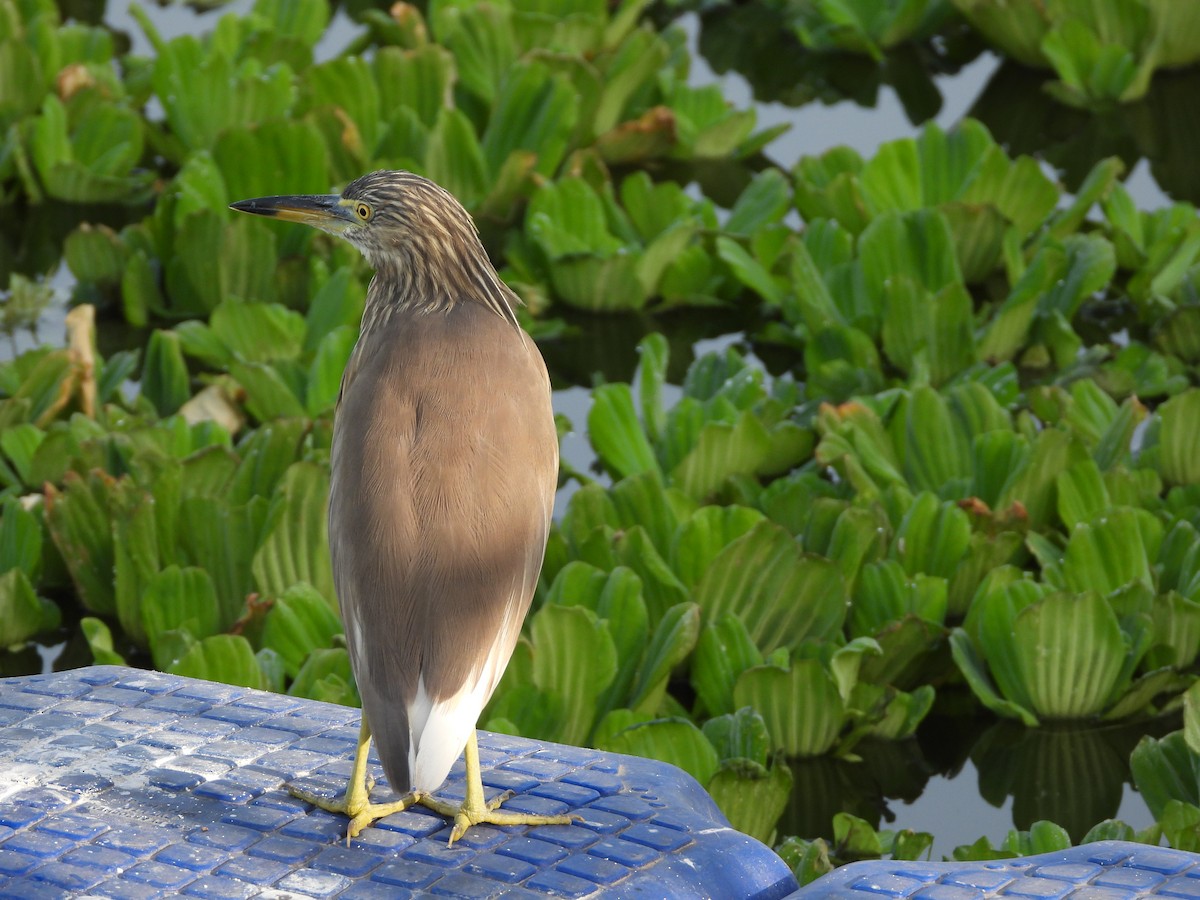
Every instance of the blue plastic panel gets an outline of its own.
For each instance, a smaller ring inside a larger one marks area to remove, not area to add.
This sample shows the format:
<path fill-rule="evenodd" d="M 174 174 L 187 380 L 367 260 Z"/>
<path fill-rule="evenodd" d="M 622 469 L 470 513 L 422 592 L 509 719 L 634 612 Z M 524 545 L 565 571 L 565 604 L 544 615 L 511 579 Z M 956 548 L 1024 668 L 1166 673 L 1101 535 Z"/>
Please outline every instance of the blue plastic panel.
<path fill-rule="evenodd" d="M 792 894 L 794 900 L 984 900 L 988 898 L 1021 898 L 1025 900 L 1137 900 L 1150 897 L 1200 900 L 1200 855 L 1128 842 L 1109 841 L 1083 845 L 1060 852 L 993 862 L 934 863 L 878 861 L 856 863 L 840 868 Z"/>
<path fill-rule="evenodd" d="M 450 827 L 441 817 L 418 807 L 384 819 L 345 846 L 345 819 L 313 808 L 286 793 L 286 782 L 332 797 L 345 789 L 358 732 L 358 710 L 120 666 L 0 680 L 0 900 L 74 896 L 121 898 L 244 898 L 258 895 L 330 898 L 380 898 L 447 895 L 470 898 L 551 896 L 780 898 L 797 890 L 784 862 L 760 843 L 733 830 L 697 782 L 677 768 L 648 760 L 479 732 L 480 755 L 487 792 L 516 791 L 506 809 L 580 815 L 580 823 L 529 829 L 477 826 L 452 848 L 445 847 Z M 463 768 L 460 760 L 441 793 L 450 799 L 463 797 Z M 373 767 L 379 799 L 388 795 L 381 770 Z"/>

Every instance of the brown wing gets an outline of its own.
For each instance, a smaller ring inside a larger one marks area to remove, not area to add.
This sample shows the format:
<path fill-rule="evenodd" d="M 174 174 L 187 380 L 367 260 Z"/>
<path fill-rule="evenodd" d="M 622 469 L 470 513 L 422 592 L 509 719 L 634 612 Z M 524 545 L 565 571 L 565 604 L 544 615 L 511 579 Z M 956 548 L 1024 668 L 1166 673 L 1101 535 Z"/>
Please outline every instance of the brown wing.
<path fill-rule="evenodd" d="M 545 366 L 531 339 L 477 303 L 460 303 L 446 313 L 397 314 L 362 340 L 348 369 L 334 431 L 329 529 L 335 579 L 355 675 L 383 766 L 395 791 L 436 789 L 457 757 L 510 656 L 535 587 L 544 552 L 557 476 L 557 443 Z"/>

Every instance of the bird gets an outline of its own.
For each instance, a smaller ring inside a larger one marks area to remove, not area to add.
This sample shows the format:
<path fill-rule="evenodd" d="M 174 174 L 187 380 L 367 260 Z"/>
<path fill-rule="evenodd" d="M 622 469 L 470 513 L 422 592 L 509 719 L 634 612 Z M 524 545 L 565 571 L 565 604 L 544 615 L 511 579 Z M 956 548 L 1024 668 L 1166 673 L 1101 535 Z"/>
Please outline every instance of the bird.
<path fill-rule="evenodd" d="M 452 819 L 451 846 L 474 824 L 527 825 L 567 824 L 574 817 L 532 815 L 499 809 L 507 794 L 485 801 L 476 736 L 476 723 L 509 662 L 537 584 L 551 524 L 559 453 L 548 372 L 541 353 L 515 317 L 519 299 L 502 281 L 487 254 L 471 216 L 451 193 L 425 177 L 407 171 L 379 170 L 355 179 L 340 194 L 268 196 L 231 203 L 232 210 L 315 227 L 355 245 L 373 269 L 358 337 L 342 377 L 333 426 L 328 528 L 333 574 L 349 657 L 362 703 L 362 718 L 350 783 L 343 797 L 332 799 L 293 789 L 294 794 L 325 809 L 348 816 L 347 843 L 374 821 L 418 803 Z M 372 738 L 396 801 L 372 802 L 367 759 Z M 435 797 L 460 753 L 465 754 L 466 788 L 462 804 Z"/>

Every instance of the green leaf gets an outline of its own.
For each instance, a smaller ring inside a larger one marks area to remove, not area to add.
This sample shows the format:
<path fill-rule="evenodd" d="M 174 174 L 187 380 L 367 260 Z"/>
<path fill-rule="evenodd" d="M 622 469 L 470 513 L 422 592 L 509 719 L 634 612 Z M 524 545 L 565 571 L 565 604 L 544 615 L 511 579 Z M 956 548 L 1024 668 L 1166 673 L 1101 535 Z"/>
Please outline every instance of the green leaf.
<path fill-rule="evenodd" d="M 703 726 L 704 734 L 717 750 L 721 760 L 742 759 L 765 766 L 771 754 L 770 740 L 766 725 L 761 716 L 749 707 L 745 707 L 732 714 L 725 714 L 709 719 Z"/>
<path fill-rule="evenodd" d="M 766 460 L 771 450 L 770 437 L 761 420 L 749 410 L 740 414 L 735 423 L 709 422 L 703 426 L 692 449 L 671 473 L 672 480 L 687 494 L 698 500 L 706 499 L 719 489 L 730 477 L 755 474 Z"/>
<path fill-rule="evenodd" d="M 36 582 L 41 574 L 43 547 L 43 524 L 39 516 L 25 506 L 16 497 L 8 496 L 0 504 L 0 572 L 19 569 L 29 576 L 31 582 Z M 0 445 L 4 439 L 0 437 Z"/>
<path fill-rule="evenodd" d="M 79 623 L 93 657 L 93 662 L 97 665 L 126 665 L 124 658 L 114 651 L 111 632 L 107 625 L 99 619 L 92 617 L 84 617 Z"/>
<path fill-rule="evenodd" d="M 790 206 L 791 190 L 788 180 L 778 169 L 768 168 L 757 174 L 739 196 L 732 208 L 723 230 L 727 233 L 748 237 L 767 225 L 779 221 Z"/>
<path fill-rule="evenodd" d="M 66 476 L 61 491 L 49 485 L 46 494 L 46 523 L 51 536 L 70 574 L 81 602 L 90 611 L 110 616 L 116 612 L 116 599 L 113 581 L 115 563 L 112 528 L 109 513 L 109 497 L 115 483 L 114 478 L 94 470 L 85 478 L 71 472 Z"/>
<path fill-rule="evenodd" d="M 617 674 L 617 651 L 608 627 L 588 608 L 577 606 L 545 605 L 532 617 L 530 631 L 534 647 L 532 680 L 537 687 L 562 699 L 563 714 L 551 739 L 579 745 L 586 740 L 597 717 L 597 700 Z"/>
<path fill-rule="evenodd" d="M 657 460 L 635 411 L 631 388 L 626 384 L 606 384 L 596 388 L 592 396 L 592 406 L 588 414 L 588 433 L 591 442 L 604 465 L 620 478 L 644 472 L 659 472 Z"/>
<path fill-rule="evenodd" d="M 22 644 L 34 636 L 57 628 L 61 622 L 60 608 L 48 600 L 37 596 L 27 574 L 19 569 L 11 569 L 0 575 L 0 646 L 9 647 Z"/>
<path fill-rule="evenodd" d="M 160 640 L 165 633 L 173 631 L 186 633 L 197 640 L 216 634 L 220 627 L 220 609 L 211 577 L 204 569 L 171 565 L 157 573 L 148 583 L 140 604 L 141 624 L 157 665 L 161 667 L 169 666 L 176 658 L 162 658 L 160 654 Z"/>
<path fill-rule="evenodd" d="M 115 600 L 117 618 L 125 634 L 140 646 L 146 646 L 146 637 L 142 628 L 142 606 L 148 586 L 161 566 L 158 535 L 158 503 L 165 511 L 174 505 L 174 498 L 161 489 L 162 496 L 157 498 L 127 477 L 117 481 L 109 497 L 114 554 Z"/>
<path fill-rule="evenodd" d="M 646 649 L 631 695 L 629 706 L 636 712 L 647 713 L 657 712 L 665 696 L 668 681 L 674 669 L 687 659 L 696 645 L 700 628 L 700 608 L 694 603 L 681 603 L 667 610 L 655 630 Z M 623 626 L 621 620 L 613 619 Z"/>
<path fill-rule="evenodd" d="M 933 494 L 923 493 L 916 496 L 897 529 L 891 551 L 910 575 L 921 574 L 951 578 L 970 545 L 971 529 L 967 514 L 956 504 L 949 501 L 939 503 Z"/>
<path fill-rule="evenodd" d="M 1200 484 L 1200 389 L 1192 388 L 1169 400 L 1157 409 L 1160 422 L 1158 466 L 1164 480 L 1170 484 Z"/>
<path fill-rule="evenodd" d="M 1175 731 L 1158 740 L 1148 735 L 1142 737 L 1130 758 L 1130 765 L 1135 785 L 1155 817 L 1162 819 L 1170 803 L 1181 801 L 1200 806 L 1200 785 L 1197 780 L 1193 752 L 1189 748 L 1183 731 Z"/>
<path fill-rule="evenodd" d="M 1081 523 L 1073 529 L 1063 557 L 1062 571 L 1067 587 L 1074 591 L 1093 590 L 1106 596 L 1136 580 L 1151 589 L 1155 583 L 1151 560 L 1157 557 L 1162 538 L 1162 526 L 1152 514 L 1145 510 L 1122 508 L 1109 511 L 1094 521 Z"/>
<path fill-rule="evenodd" d="M 289 689 L 288 693 L 296 696 L 353 707 L 361 707 L 361 701 L 355 684 L 348 653 L 344 648 L 316 649 L 305 660 Z"/>
<path fill-rule="evenodd" d="M 859 240 L 859 258 L 868 292 L 875 298 L 877 304 L 883 304 L 888 296 L 887 286 L 894 278 L 905 277 L 933 293 L 962 282 L 949 225 L 938 211 L 920 210 L 912 213 L 885 213 L 876 217 L 864 231 Z"/>
<path fill-rule="evenodd" d="M 221 611 L 221 628 L 228 628 L 241 616 L 254 583 L 251 567 L 260 538 L 268 505 L 262 497 L 234 507 L 223 498 L 204 496 L 185 496 L 181 502 L 180 517 L 189 527 L 180 531 L 181 555 L 187 563 L 209 571 L 216 589 Z"/>
<path fill-rule="evenodd" d="M 669 762 L 683 769 L 703 784 L 707 783 L 717 770 L 718 762 L 716 751 L 703 734 L 691 721 L 684 719 L 661 719 L 634 725 L 618 733 L 606 741 L 604 749 L 615 752 L 647 757 Z"/>
<path fill-rule="evenodd" d="M 167 416 L 176 412 L 190 397 L 190 378 L 183 356 L 181 340 L 177 334 L 169 331 L 155 330 L 147 343 L 140 385 L 142 395 L 147 397 L 161 416 Z"/>
<path fill-rule="evenodd" d="M 986 707 L 999 715 L 1020 720 L 1026 726 L 1033 727 L 1039 724 L 1037 717 L 1033 711 L 1020 703 L 1001 696 L 989 675 L 987 666 L 973 646 L 965 631 L 955 628 L 950 637 L 950 645 L 954 661 L 975 695 Z"/>
<path fill-rule="evenodd" d="M 263 623 L 262 646 L 279 653 L 288 677 L 296 678 L 305 661 L 314 651 L 331 647 L 334 637 L 343 631 L 342 624 L 324 597 L 308 584 L 298 583 L 289 588 L 277 599 L 268 612 Z"/>
<path fill-rule="evenodd" d="M 237 300 L 225 300 L 214 309 L 209 321 L 214 336 L 226 346 L 234 358 L 246 362 L 264 362 L 298 358 L 305 341 L 306 325 L 303 315 L 277 304 L 241 302 Z"/>
<path fill-rule="evenodd" d="M 734 613 L 727 613 L 704 625 L 700 632 L 690 666 L 690 680 L 698 698 L 711 716 L 734 712 L 733 690 L 738 678 L 747 668 L 763 665 L 763 656 L 754 643 L 741 620 Z"/>
<path fill-rule="evenodd" d="M 791 756 L 818 756 L 832 749 L 844 723 L 844 704 L 835 681 L 817 659 L 796 659 L 788 670 L 771 665 L 758 666 L 745 670 L 737 680 L 734 690 L 735 706 L 750 706 L 761 714 L 771 736 L 773 747 Z"/>
<path fill-rule="evenodd" d="M 1013 624 L 1014 655 L 1020 676 L 1028 688 L 1035 713 L 1047 718 L 1081 718 L 1103 712 L 1118 685 L 1128 647 L 1115 617 L 1106 602 L 1094 593 L 1075 595 L 1051 594 L 1020 611 Z"/>
<path fill-rule="evenodd" d="M 266 536 L 254 557 L 252 569 L 258 589 L 267 597 L 281 597 L 294 585 L 300 582 L 310 585 L 322 596 L 331 610 L 335 608 L 336 600 L 328 547 L 328 504 L 329 476 L 327 470 L 313 463 L 298 462 L 289 467 L 285 476 L 282 496 L 277 499 L 269 516 Z"/>
<path fill-rule="evenodd" d="M 303 402 L 291 385 L 286 382 L 277 369 L 267 364 L 238 362 L 230 365 L 230 373 L 246 392 L 246 409 L 260 422 L 265 423 L 278 418 L 300 418 L 307 415 Z"/>
<path fill-rule="evenodd" d="M 730 544 L 713 560 L 694 590 L 694 600 L 700 605 L 706 621 L 711 622 L 732 611 L 742 620 L 755 644 L 765 653 L 812 638 L 828 638 L 840 629 L 846 610 L 846 592 L 840 572 L 833 562 L 803 553 L 786 529 L 765 520 Z"/>
<path fill-rule="evenodd" d="M 744 759 L 724 760 L 705 786 L 734 828 L 761 841 L 772 842 L 776 824 L 786 808 L 793 784 L 790 768 L 780 761 L 774 762 L 769 769 L 762 765 Z"/>
<path fill-rule="evenodd" d="M 219 634 L 204 639 L 191 647 L 186 654 L 170 667 L 170 673 L 188 677 L 260 689 L 265 688 L 265 679 L 249 641 L 242 635 Z"/>
<path fill-rule="evenodd" d="M 704 506 L 678 527 L 671 544 L 670 561 L 673 570 L 688 589 L 693 588 L 718 554 L 734 540 L 747 533 L 765 517 L 756 510 L 741 506 Z"/>
<path fill-rule="evenodd" d="M 343 374 L 357 340 L 357 331 L 350 326 L 344 325 L 325 335 L 319 344 L 308 372 L 308 381 L 305 400 L 305 406 L 310 416 L 316 417 L 333 408 L 339 396 Z"/>

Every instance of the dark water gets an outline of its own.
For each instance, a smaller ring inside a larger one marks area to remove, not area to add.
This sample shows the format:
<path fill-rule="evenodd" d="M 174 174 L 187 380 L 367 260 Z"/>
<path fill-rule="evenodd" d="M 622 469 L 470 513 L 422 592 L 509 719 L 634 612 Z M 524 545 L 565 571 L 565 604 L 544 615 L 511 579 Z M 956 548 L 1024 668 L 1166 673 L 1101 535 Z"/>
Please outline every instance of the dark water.
<path fill-rule="evenodd" d="M 1198 87 L 1196 75 L 1167 75 L 1144 104 L 1103 117 L 1082 117 L 1042 100 L 1040 78 L 976 48 L 949 47 L 937 65 L 900 58 L 881 70 L 850 59 L 822 71 L 791 73 L 778 60 L 798 58 L 794 49 L 760 48 L 757 43 L 785 40 L 742 7 L 703 18 L 691 14 L 680 19 L 693 52 L 692 83 L 718 83 L 736 107 L 755 106 L 761 128 L 787 122 L 792 128 L 767 149 L 769 159 L 788 169 L 799 159 L 845 143 L 869 158 L 883 142 L 916 135 L 927 119 L 949 128 L 968 114 L 982 119 L 1010 152 L 1038 154 L 1048 173 L 1074 188 L 1089 166 L 1104 155 L 1118 154 L 1128 162 L 1127 186 L 1142 209 L 1200 196 L 1190 162 L 1199 148 L 1173 110 L 1187 108 Z M 858 747 L 862 763 L 824 759 L 793 762 L 797 789 L 779 827 L 780 834 L 828 834 L 831 815 L 844 808 L 881 827 L 933 832 L 935 859 L 986 834 L 997 845 L 1008 830 L 1047 817 L 1067 827 L 1075 840 L 1100 819 L 1115 816 L 1140 829 L 1153 819 L 1128 781 L 1127 756 L 1146 727 L 1110 728 L 1086 733 L 1049 728 L 1032 731 L 977 715 L 931 717 L 913 742 Z M 642 335 L 659 330 L 671 339 L 671 378 L 678 382 L 693 356 L 734 344 L 775 372 L 793 364 L 752 343 L 756 324 L 730 311 L 706 311 L 622 317 L 566 316 L 569 334 L 543 347 L 555 381 L 555 408 L 576 425 L 563 442 L 564 459 L 585 472 L 595 463 L 584 432 L 593 380 L 629 381 L 637 366 L 636 344 Z M 0 675 L 76 668 L 92 662 L 75 617 L 44 642 L 0 654 Z M 34 333 L 16 332 L 0 356 L 62 339 L 62 319 L 74 288 L 67 267 L 27 260 L 19 269 L 47 272 L 57 297 Z M 249 11 L 252 0 L 238 0 L 217 13 L 199 14 L 183 6 L 145 8 L 164 37 L 207 29 L 219 14 Z M 112 211 L 74 210 L 38 220 L 51 245 L 83 219 L 118 224 Z M 111 3 L 104 21 L 128 36 L 135 53 L 148 54 L 151 49 L 123 3 Z M 335 55 L 358 30 L 340 11 L 318 49 L 323 59 Z M 146 336 L 107 323 L 100 334 L 101 352 L 142 345 Z M 574 487 L 561 491 L 555 510 L 560 516 Z M 698 174 L 718 203 L 725 191 Z M 1159 723 L 1154 730 L 1168 731 L 1176 723 Z"/>

